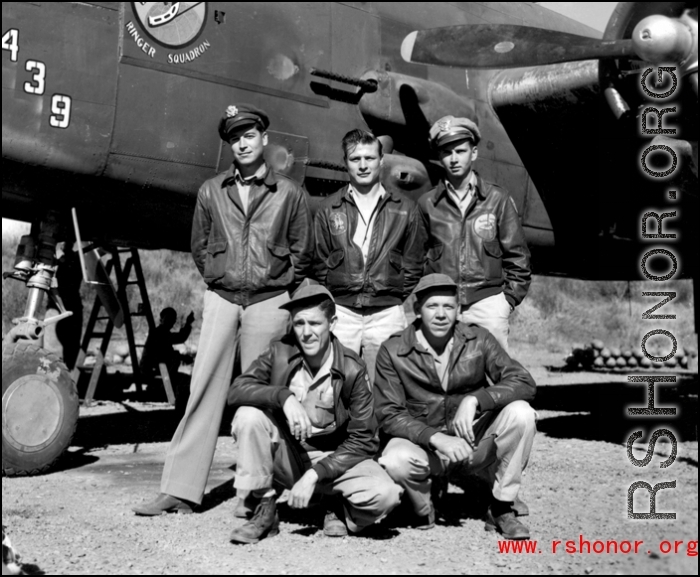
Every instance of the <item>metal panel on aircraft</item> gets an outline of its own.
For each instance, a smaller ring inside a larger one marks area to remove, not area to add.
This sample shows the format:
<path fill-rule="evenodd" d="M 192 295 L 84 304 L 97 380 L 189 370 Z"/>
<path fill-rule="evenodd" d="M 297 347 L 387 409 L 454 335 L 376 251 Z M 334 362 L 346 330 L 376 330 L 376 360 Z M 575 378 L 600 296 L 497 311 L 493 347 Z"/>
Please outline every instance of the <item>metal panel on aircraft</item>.
<path fill-rule="evenodd" d="M 85 174 L 99 174 L 104 167 L 112 134 L 117 76 L 117 47 L 118 13 L 78 3 L 45 3 L 41 6 L 27 3 L 3 3 L 3 46 L 2 141 L 3 157 L 35 165 Z M 45 25 L 47 14 L 54 13 L 50 28 Z"/>
<path fill-rule="evenodd" d="M 309 85 L 311 67 L 327 68 L 331 65 L 330 6 L 325 3 L 302 3 L 269 5 L 265 3 L 206 3 L 126 3 L 123 22 L 118 111 L 108 174 L 114 178 L 125 179 L 147 186 L 194 194 L 203 180 L 213 175 L 219 167 L 220 143 L 216 130 L 217 122 L 228 104 L 239 102 L 250 102 L 270 111 L 273 128 L 288 133 L 303 133 L 302 123 L 310 106 L 320 114 L 329 107 L 327 99 L 314 94 Z M 143 169 L 145 159 L 149 161 L 149 171 Z"/>

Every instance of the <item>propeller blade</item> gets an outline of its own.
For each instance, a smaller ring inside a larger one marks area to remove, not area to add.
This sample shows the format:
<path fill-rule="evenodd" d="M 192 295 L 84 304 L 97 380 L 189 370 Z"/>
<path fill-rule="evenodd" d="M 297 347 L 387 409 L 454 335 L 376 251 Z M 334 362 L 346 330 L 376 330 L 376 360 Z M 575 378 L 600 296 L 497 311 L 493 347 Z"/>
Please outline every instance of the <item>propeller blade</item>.
<path fill-rule="evenodd" d="M 617 58 L 635 55 L 632 40 L 603 40 L 550 30 L 517 25 L 462 25 L 416 31 L 410 33 L 402 42 L 401 53 L 404 60 L 410 62 L 466 68 L 508 68 L 543 65 L 575 61 L 606 58 Z"/>

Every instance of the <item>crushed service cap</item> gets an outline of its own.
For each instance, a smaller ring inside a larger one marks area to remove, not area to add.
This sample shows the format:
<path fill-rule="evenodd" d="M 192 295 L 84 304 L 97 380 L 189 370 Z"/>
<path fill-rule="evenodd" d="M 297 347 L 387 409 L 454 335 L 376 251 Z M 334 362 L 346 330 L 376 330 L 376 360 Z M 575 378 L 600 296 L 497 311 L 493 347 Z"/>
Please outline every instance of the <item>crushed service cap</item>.
<path fill-rule="evenodd" d="M 465 117 L 459 118 L 449 115 L 442 118 L 433 124 L 430 130 L 430 142 L 434 147 L 439 148 L 449 143 L 465 139 L 470 139 L 475 145 L 479 143 L 481 137 L 479 129 L 475 122 Z"/>
<path fill-rule="evenodd" d="M 421 278 L 412 293 L 417 296 L 421 293 L 431 290 L 444 289 L 452 289 L 456 292 L 457 288 L 457 284 L 447 275 L 439 273 L 432 273 Z"/>
<path fill-rule="evenodd" d="M 222 140 L 229 142 L 234 133 L 242 127 L 254 124 L 259 124 L 264 131 L 269 127 L 270 123 L 267 114 L 261 109 L 250 104 L 230 105 L 219 122 L 218 131 Z"/>
<path fill-rule="evenodd" d="M 318 303 L 329 299 L 334 301 L 332 295 L 324 286 L 313 280 L 309 279 L 305 279 L 292 295 L 290 301 L 278 307 L 290 311 L 301 306 L 306 303 L 310 304 L 314 302 Z"/>

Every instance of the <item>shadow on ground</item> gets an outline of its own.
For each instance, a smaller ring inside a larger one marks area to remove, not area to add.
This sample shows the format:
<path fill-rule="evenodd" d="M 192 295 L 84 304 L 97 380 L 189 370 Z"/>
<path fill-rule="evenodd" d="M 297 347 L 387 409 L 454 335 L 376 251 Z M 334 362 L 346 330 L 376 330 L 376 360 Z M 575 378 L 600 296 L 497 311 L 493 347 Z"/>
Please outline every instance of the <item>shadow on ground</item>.
<path fill-rule="evenodd" d="M 670 428 L 682 441 L 697 440 L 698 402 L 697 390 L 698 380 L 697 375 L 680 377 L 674 385 L 656 384 L 656 407 L 676 407 L 676 416 L 648 417 L 631 417 L 626 414 L 628 407 L 643 407 L 647 405 L 647 384 L 607 383 L 539 386 L 533 405 L 537 410 L 564 412 L 573 414 L 541 418 L 537 425 L 539 431 L 555 438 L 570 439 L 597 440 L 625 444 L 632 430 L 642 430 L 648 433 L 658 428 Z M 90 451 L 112 445 L 133 445 L 170 442 L 186 403 L 186 394 L 181 394 L 178 408 L 167 408 L 143 411 L 125 403 L 126 412 L 81 417 L 71 449 L 57 465 L 57 470 L 68 470 L 91 464 L 98 460 Z M 97 398 L 118 401 L 131 400 L 163 402 L 164 392 L 156 386 L 137 397 L 136 393 L 125 393 L 124 388 L 130 375 L 110 375 L 101 382 Z M 213 504 L 204 506 L 214 507 L 233 496 L 233 488 L 224 488 L 220 492 L 209 497 Z M 234 410 L 227 408 L 222 421 L 220 436 L 228 436 Z M 697 462 L 690 462 L 690 466 L 697 466 Z"/>
<path fill-rule="evenodd" d="M 655 387 L 656 393 L 655 408 L 676 408 L 676 415 L 660 416 L 630 416 L 627 411 L 630 407 L 646 408 L 648 403 L 647 383 L 603 383 L 557 386 L 539 386 L 533 406 L 538 410 L 545 410 L 569 412 L 576 414 L 545 418 L 538 421 L 538 430 L 554 438 L 577 438 L 585 440 L 597 440 L 615 443 L 626 443 L 631 431 L 635 430 L 652 431 L 659 428 L 668 428 L 676 434 L 679 440 L 690 441 L 698 439 L 697 423 L 698 413 L 697 375 L 679 376 L 675 384 L 656 383 Z"/>
<path fill-rule="evenodd" d="M 636 426 L 647 430 L 664 426 L 673 430 L 684 441 L 697 440 L 698 401 L 697 390 L 698 376 L 679 377 L 676 384 L 656 384 L 656 407 L 676 407 L 676 416 L 646 417 L 632 417 L 627 414 L 627 407 L 644 407 L 648 404 L 646 384 L 608 382 L 604 383 L 539 386 L 533 403 L 534 409 L 573 413 L 540 419 L 537 430 L 556 438 L 574 438 L 622 443 L 626 442 L 630 430 Z M 141 411 L 125 403 L 125 413 L 81 417 L 73 446 L 85 451 L 111 445 L 156 443 L 170 441 L 182 414 L 182 407 Z M 234 410 L 226 408 L 219 435 L 227 437 Z M 137 400 L 146 400 L 149 394 L 153 396 L 152 400 L 162 402 L 156 389 Z M 117 395 L 113 400 L 136 399 L 133 393 L 121 393 L 121 399 Z M 181 395 L 182 403 L 187 403 Z"/>
<path fill-rule="evenodd" d="M 204 495 L 201 505 L 198 507 L 197 512 L 201 514 L 211 510 L 233 499 L 236 495 L 236 491 L 233 485 L 234 479 L 230 479 L 214 488 Z M 235 470 L 235 466 L 231 466 L 231 470 Z"/>
<path fill-rule="evenodd" d="M 119 445 L 157 443 L 170 441 L 184 413 L 188 398 L 189 384 L 189 376 L 180 374 L 176 388 L 177 400 L 174 408 L 163 404 L 162 409 L 142 410 L 125 402 L 165 403 L 167 399 L 160 381 L 146 385 L 141 393 L 134 391 L 132 386 L 133 378 L 131 374 L 116 373 L 104 375 L 96 392 L 94 402 L 107 401 L 121 403 L 126 412 L 97 415 L 85 415 L 80 418 L 72 446 L 84 451 L 88 451 L 111 445 Z M 233 417 L 233 410 L 227 407 L 224 412 L 219 436 L 228 436 L 230 432 L 230 424 Z M 84 385 L 79 388 L 81 399 L 84 395 Z"/>

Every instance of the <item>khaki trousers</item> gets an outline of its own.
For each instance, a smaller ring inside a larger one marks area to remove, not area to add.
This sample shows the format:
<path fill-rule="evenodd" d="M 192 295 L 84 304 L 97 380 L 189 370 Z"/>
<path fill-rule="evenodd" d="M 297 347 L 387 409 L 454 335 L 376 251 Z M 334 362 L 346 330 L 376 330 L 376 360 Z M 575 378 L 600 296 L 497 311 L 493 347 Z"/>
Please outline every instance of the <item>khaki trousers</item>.
<path fill-rule="evenodd" d="M 286 425 L 280 425 L 272 414 L 253 407 L 243 406 L 238 409 L 232 424 L 232 435 L 237 443 L 239 451 L 234 486 L 238 491 L 259 491 L 271 488 L 275 485 L 290 489 L 308 469 L 331 453 L 322 451 L 306 451 L 292 438 Z M 343 499 L 347 527 L 355 533 L 382 519 L 399 504 L 403 491 L 374 460 L 368 459 L 354 466 L 335 480 L 317 485 L 317 494 L 340 495 Z"/>
<path fill-rule="evenodd" d="M 501 293 L 496 295 L 483 299 L 463 309 L 459 317 L 459 321 L 467 323 L 475 324 L 489 330 L 506 352 L 510 354 L 508 345 L 509 325 L 509 319 L 511 312 L 510 305 L 506 299 L 504 293 Z"/>
<path fill-rule="evenodd" d="M 290 300 L 287 293 L 247 307 L 231 303 L 211 291 L 206 291 L 204 299 L 203 320 L 197 355 L 193 369 L 188 403 L 185 412 L 168 449 L 161 484 L 161 492 L 198 504 L 202 501 L 215 450 L 228 391 L 232 380 L 236 348 L 240 343 L 241 363 L 244 372 L 265 349 L 271 340 L 285 333 L 288 327 L 289 315 L 287 311 L 277 308 Z"/>
<path fill-rule="evenodd" d="M 365 362 L 372 383 L 374 382 L 376 359 L 380 345 L 393 334 L 401 331 L 408 325 L 402 304 L 391 306 L 379 311 L 368 314 L 363 314 L 351 309 L 337 305 L 337 323 L 333 332 L 343 345 L 360 354 Z"/>
<path fill-rule="evenodd" d="M 449 474 L 457 469 L 468 472 L 485 472 L 491 484 L 493 497 L 500 501 L 514 501 L 520 489 L 522 473 L 528 462 L 536 429 L 536 413 L 526 401 L 514 401 L 498 412 L 490 411 L 483 414 L 474 424 L 474 431 L 477 442 L 477 448 L 473 455 L 471 464 L 451 464 L 444 456 L 432 451 L 428 451 L 406 439 L 393 437 L 385 448 L 379 461 L 394 481 L 405 488 L 417 514 L 422 516 L 429 514 L 431 503 L 431 475 L 438 476 Z"/>

